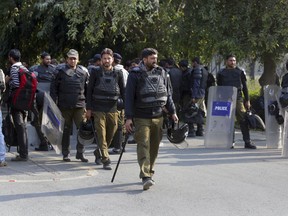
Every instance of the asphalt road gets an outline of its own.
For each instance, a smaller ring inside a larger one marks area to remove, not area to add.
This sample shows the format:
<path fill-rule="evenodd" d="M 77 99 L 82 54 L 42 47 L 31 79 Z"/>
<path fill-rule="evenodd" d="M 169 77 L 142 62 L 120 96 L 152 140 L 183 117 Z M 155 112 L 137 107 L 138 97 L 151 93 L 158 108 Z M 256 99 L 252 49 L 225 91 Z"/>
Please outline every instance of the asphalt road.
<path fill-rule="evenodd" d="M 288 160 L 281 157 L 281 149 L 266 149 L 265 144 L 265 134 L 260 132 L 253 132 L 251 136 L 258 147 L 257 151 L 244 149 L 241 135 L 236 132 L 236 149 L 206 149 L 203 144 L 203 138 L 188 138 L 189 147 L 185 149 L 177 149 L 164 138 L 156 163 L 154 179 L 156 184 L 147 191 L 143 191 L 141 182 L 139 178 L 139 170 L 136 158 L 136 144 L 128 144 L 113 184 L 111 180 L 119 155 L 111 155 L 113 171 L 102 170 L 102 166 L 95 165 L 93 153 L 95 145 L 88 146 L 85 153 L 90 163 L 82 163 L 75 159 L 75 142 L 72 146 L 72 163 L 63 163 L 61 155 L 56 155 L 54 151 L 44 152 L 36 152 L 30 149 L 30 158 L 28 162 L 9 162 L 10 158 L 15 155 L 15 148 L 7 155 L 8 167 L 0 168 L 0 205 L 1 215 L 10 216 L 37 216 L 54 215 L 58 216 L 87 215 L 120 216 L 124 215 L 151 216 L 149 215 L 178 216 L 194 215 L 199 216 L 269 216 L 273 215 L 282 216 L 288 216 L 288 207 L 287 203 L 288 193 Z"/>

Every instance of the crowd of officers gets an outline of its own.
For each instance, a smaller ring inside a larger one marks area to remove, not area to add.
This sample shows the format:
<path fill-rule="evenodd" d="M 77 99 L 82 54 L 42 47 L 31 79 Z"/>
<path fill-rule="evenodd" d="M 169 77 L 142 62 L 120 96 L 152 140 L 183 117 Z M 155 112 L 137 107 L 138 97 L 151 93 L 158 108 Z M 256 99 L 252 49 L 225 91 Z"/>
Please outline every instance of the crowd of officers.
<path fill-rule="evenodd" d="M 112 170 L 109 153 L 120 153 L 123 132 L 133 133 L 137 146 L 137 156 L 140 169 L 140 177 L 143 183 L 143 189 L 147 190 L 155 183 L 152 177 L 154 173 L 154 166 L 162 136 L 164 121 L 163 115 L 176 122 L 180 120 L 189 124 L 189 137 L 203 136 L 203 126 L 206 113 L 205 102 L 208 87 L 215 85 L 215 78 L 209 79 L 209 74 L 206 68 L 202 66 L 199 57 L 192 58 L 192 68 L 186 60 L 181 60 L 178 68 L 172 58 L 160 61 L 158 66 L 158 51 L 152 48 L 147 48 L 142 51 L 140 59 L 136 59 L 123 66 L 121 62 L 122 58 L 120 54 L 114 52 L 106 47 L 100 54 L 96 54 L 89 64 L 87 68 L 78 64 L 80 54 L 75 50 L 70 48 L 65 62 L 57 65 L 51 64 L 51 56 L 45 52 L 41 54 L 41 65 L 32 66 L 29 70 L 35 73 L 39 83 L 50 83 L 50 95 L 60 110 L 65 121 L 62 142 L 62 149 L 63 161 L 70 162 L 70 138 L 73 121 L 78 129 L 82 122 L 93 120 L 94 127 L 97 135 L 97 141 L 99 148 L 94 151 L 96 164 L 102 164 L 104 169 Z M 219 72 L 218 85 L 235 85 L 239 90 L 236 115 L 238 116 L 246 147 L 254 148 L 250 140 L 245 121 L 242 115 L 244 111 L 244 105 L 249 108 L 249 99 L 246 81 L 245 73 L 236 66 L 236 57 L 232 55 L 226 59 L 228 63 L 232 60 L 231 64 L 225 65 L 228 66 Z M 28 146 L 25 122 L 26 112 L 19 110 L 12 110 L 13 121 L 18 125 L 17 136 L 23 142 L 19 142 L 19 155 L 11 159 L 15 161 L 28 161 Z M 39 119 L 35 119 L 34 125 L 41 142 L 35 150 L 48 151 L 49 143 L 40 130 Z M 10 50 L 8 59 L 12 63 L 11 75 L 16 73 L 12 71 L 16 65 L 21 64 L 20 59 L 21 55 L 19 50 Z M 88 162 L 84 154 L 85 146 L 77 140 L 76 151 L 76 158 L 84 162 Z M 114 150 L 108 151 L 114 137 Z M 13 84 L 13 77 L 7 76 L 7 81 Z M 242 93 L 243 85 L 244 91 L 245 104 L 243 104 Z"/>

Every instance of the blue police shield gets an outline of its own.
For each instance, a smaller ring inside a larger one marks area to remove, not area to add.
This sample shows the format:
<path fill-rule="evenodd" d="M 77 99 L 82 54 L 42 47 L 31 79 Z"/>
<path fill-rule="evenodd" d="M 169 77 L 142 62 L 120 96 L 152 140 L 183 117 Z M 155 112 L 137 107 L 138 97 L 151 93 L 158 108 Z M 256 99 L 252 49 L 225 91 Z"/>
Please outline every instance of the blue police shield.
<path fill-rule="evenodd" d="M 42 124 L 41 129 L 44 134 L 53 147 L 57 154 L 60 154 L 62 150 L 62 139 L 64 127 L 65 120 L 62 116 L 61 112 L 50 96 L 50 95 L 45 92 L 43 109 Z"/>
<path fill-rule="evenodd" d="M 213 86 L 209 88 L 207 116 L 206 121 L 206 127 L 205 131 L 204 144 L 206 148 L 231 148 L 233 144 L 234 122 L 236 107 L 237 92 L 237 88 L 230 86 Z"/>

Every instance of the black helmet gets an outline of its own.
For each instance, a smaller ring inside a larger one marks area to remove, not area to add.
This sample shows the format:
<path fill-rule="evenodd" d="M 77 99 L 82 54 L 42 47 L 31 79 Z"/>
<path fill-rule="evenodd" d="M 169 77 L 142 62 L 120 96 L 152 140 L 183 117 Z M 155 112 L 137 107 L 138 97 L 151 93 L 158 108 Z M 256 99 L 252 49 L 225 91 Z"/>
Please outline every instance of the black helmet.
<path fill-rule="evenodd" d="M 186 119 L 189 119 L 195 117 L 198 113 L 199 109 L 196 104 L 192 103 L 184 112 L 186 113 L 184 114 Z"/>
<path fill-rule="evenodd" d="M 94 139 L 93 124 L 92 126 L 93 122 L 91 121 L 82 121 L 79 128 L 78 133 L 78 141 L 83 145 L 88 145 L 93 143 Z"/>
<path fill-rule="evenodd" d="M 268 106 L 268 111 L 270 115 L 278 115 L 279 113 L 279 109 L 277 101 L 275 101 L 271 102 Z"/>
<path fill-rule="evenodd" d="M 122 98 L 118 98 L 117 101 L 117 110 L 120 111 L 124 109 L 124 102 Z"/>
<path fill-rule="evenodd" d="M 258 128 L 259 129 L 263 130 L 264 131 L 266 129 L 265 124 L 261 118 L 261 117 L 256 114 L 252 113 L 253 112 L 249 110 L 248 112 L 247 110 L 245 117 L 249 125 L 249 128 L 254 129 Z"/>
<path fill-rule="evenodd" d="M 167 130 L 167 138 L 171 143 L 175 144 L 179 144 L 185 140 L 188 134 L 188 130 L 189 130 L 188 124 L 184 124 L 176 129 L 174 129 L 174 123 L 172 123 L 170 127 Z"/>

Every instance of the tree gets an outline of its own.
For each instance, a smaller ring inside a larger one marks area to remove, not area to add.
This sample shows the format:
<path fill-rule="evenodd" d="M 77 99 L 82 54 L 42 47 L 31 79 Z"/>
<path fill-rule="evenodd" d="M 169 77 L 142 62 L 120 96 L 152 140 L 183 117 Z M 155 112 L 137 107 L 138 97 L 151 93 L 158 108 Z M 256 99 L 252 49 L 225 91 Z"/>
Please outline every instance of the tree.
<path fill-rule="evenodd" d="M 236 53 L 239 60 L 245 58 L 260 58 L 264 65 L 264 71 L 263 75 L 264 80 L 264 84 L 275 84 L 275 79 L 276 65 L 277 61 L 282 54 L 286 52 L 288 41 L 288 18 L 285 13 L 288 8 L 288 2 L 283 0 L 266 0 L 262 1 L 258 0 L 231 1 L 221 0 L 195 0 L 189 1 L 187 0 L 183 9 L 184 14 L 180 29 L 183 40 L 179 41 L 183 47 L 188 45 L 191 49 L 190 53 L 195 53 L 203 56 L 209 59 L 213 53 L 219 53 L 224 55 L 230 52 Z"/>

